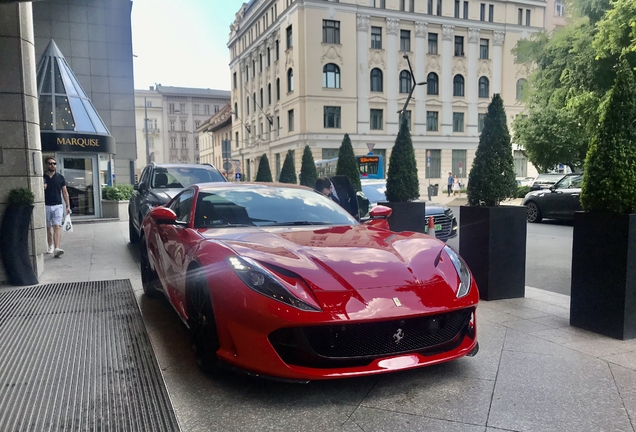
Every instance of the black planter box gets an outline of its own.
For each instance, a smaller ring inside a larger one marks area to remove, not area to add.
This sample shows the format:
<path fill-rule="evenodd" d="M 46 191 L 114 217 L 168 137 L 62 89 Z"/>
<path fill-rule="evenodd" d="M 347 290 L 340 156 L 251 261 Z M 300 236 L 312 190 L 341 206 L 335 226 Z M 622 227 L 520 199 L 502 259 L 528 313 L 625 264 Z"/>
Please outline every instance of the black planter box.
<path fill-rule="evenodd" d="M 484 300 L 494 300 L 514 298 L 521 298 L 525 296 L 525 278 L 527 225 L 526 218 L 527 212 L 525 206 L 496 206 L 492 207 L 470 206 L 460 206 L 459 251 L 471 270 L 479 288 L 480 298 Z"/>
<path fill-rule="evenodd" d="M 378 202 L 378 204 L 392 208 L 393 211 L 391 215 L 388 219 L 390 229 L 395 232 L 410 231 L 422 233 L 426 233 L 427 225 L 425 210 L 426 203 L 422 201 L 415 202 Z"/>
<path fill-rule="evenodd" d="M 29 227 L 34 206 L 15 206 L 11 205 L 6 208 L 0 229 L 0 252 L 5 270 L 10 284 L 16 286 L 34 285 L 38 283 L 37 277 L 33 269 L 29 255 L 28 238 Z"/>
<path fill-rule="evenodd" d="M 622 340 L 636 338 L 636 214 L 605 214 L 582 212 L 576 212 L 574 216 L 570 316 L 570 325 Z"/>

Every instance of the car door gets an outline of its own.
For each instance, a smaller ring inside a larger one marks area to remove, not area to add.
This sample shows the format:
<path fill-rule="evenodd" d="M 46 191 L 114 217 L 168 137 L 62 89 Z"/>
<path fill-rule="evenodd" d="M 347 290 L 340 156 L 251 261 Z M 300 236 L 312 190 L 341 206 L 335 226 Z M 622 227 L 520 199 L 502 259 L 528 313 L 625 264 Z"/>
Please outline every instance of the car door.
<path fill-rule="evenodd" d="M 567 196 L 567 199 L 564 208 L 563 217 L 570 219 L 574 217 L 574 213 L 577 211 L 582 211 L 580 200 L 580 196 L 583 178 L 583 174 L 579 174 L 581 175 L 572 176 L 570 185 L 568 189 L 564 191 L 564 197 Z"/>
<path fill-rule="evenodd" d="M 551 201 L 552 205 L 551 216 L 557 218 L 568 218 L 573 213 L 580 194 L 580 183 L 578 189 L 573 187 L 573 180 L 578 176 L 572 176 L 568 175 L 562 179 L 552 188 Z"/>
<path fill-rule="evenodd" d="M 183 314 L 185 310 L 185 291 L 186 259 L 187 247 L 190 241 L 189 226 L 194 198 L 194 189 L 187 189 L 175 198 L 169 207 L 174 211 L 177 216 L 177 224 L 163 224 L 158 226 L 158 234 L 160 238 L 162 261 L 164 265 L 164 275 L 166 293 L 174 306 Z"/>

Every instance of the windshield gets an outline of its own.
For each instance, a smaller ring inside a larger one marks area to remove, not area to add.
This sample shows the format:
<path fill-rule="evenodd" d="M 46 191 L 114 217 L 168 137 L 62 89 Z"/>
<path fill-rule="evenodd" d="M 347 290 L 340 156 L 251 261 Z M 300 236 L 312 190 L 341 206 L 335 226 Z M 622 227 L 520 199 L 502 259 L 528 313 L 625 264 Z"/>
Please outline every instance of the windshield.
<path fill-rule="evenodd" d="M 198 197 L 194 224 L 196 228 L 210 228 L 234 226 L 282 226 L 305 225 L 355 225 L 359 223 L 341 207 L 330 199 L 314 191 L 293 188 L 277 187 L 243 187 L 235 189 L 200 190 Z"/>
<path fill-rule="evenodd" d="M 380 183 L 376 184 L 362 184 L 362 190 L 364 194 L 369 200 L 370 202 L 375 203 L 382 201 L 386 201 L 385 193 L 386 189 L 386 183 Z"/>
<path fill-rule="evenodd" d="M 212 169 L 200 167 L 157 167 L 154 171 L 151 186 L 153 188 L 183 188 L 196 183 L 221 182 L 225 182 L 225 179 L 221 173 Z"/>

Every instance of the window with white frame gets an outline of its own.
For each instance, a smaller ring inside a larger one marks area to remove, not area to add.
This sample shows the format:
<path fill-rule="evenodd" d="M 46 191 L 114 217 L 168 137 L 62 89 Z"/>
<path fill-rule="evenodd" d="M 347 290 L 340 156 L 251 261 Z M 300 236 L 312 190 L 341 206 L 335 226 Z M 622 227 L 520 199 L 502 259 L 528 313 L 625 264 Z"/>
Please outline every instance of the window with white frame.
<path fill-rule="evenodd" d="M 464 113 L 453 112 L 453 132 L 464 132 Z"/>
<path fill-rule="evenodd" d="M 371 109 L 370 112 L 370 129 L 373 130 L 382 130 L 383 128 L 383 110 L 381 109 Z"/>
<path fill-rule="evenodd" d="M 485 113 L 479 113 L 478 116 L 478 132 L 481 133 L 484 127 L 484 122 L 486 115 Z"/>
<path fill-rule="evenodd" d="M 411 50 L 411 32 L 408 30 L 401 30 L 400 33 L 400 50 L 404 52 L 410 52 Z"/>
<path fill-rule="evenodd" d="M 182 137 L 181 140 L 181 146 L 183 149 L 187 148 L 187 139 L 186 137 Z"/>
<path fill-rule="evenodd" d="M 324 128 L 341 128 L 341 107 L 329 106 L 324 106 Z"/>
<path fill-rule="evenodd" d="M 176 137 L 171 137 L 170 140 L 170 145 L 172 149 L 176 149 Z"/>
<path fill-rule="evenodd" d="M 412 83 L 410 71 L 404 70 L 400 72 L 399 81 L 399 92 L 402 93 L 410 93 Z"/>
<path fill-rule="evenodd" d="M 427 111 L 427 131 L 438 131 L 438 111 Z"/>
<path fill-rule="evenodd" d="M 564 16 L 565 4 L 564 6 L 563 0 L 555 0 L 555 12 L 554 10 L 555 16 L 562 17 Z"/>
<path fill-rule="evenodd" d="M 175 120 L 170 120 L 169 123 L 169 129 L 170 131 L 174 131 L 175 129 L 175 122 L 176 124 Z"/>
<path fill-rule="evenodd" d="M 340 21 L 328 20 L 323 20 L 323 43 L 336 44 L 340 44 Z"/>
<path fill-rule="evenodd" d="M 371 27 L 371 48 L 374 49 L 382 49 L 382 28 L 380 27 Z"/>
<path fill-rule="evenodd" d="M 438 54 L 438 34 L 434 33 L 429 33 L 428 36 L 428 54 Z"/>
<path fill-rule="evenodd" d="M 194 112 L 194 114 L 199 114 L 199 106 L 200 105 L 196 104 L 193 106 Z"/>
<path fill-rule="evenodd" d="M 290 67 L 287 72 L 287 91 L 289 92 L 293 92 L 294 88 L 294 80 L 293 71 Z"/>
<path fill-rule="evenodd" d="M 378 68 L 373 68 L 370 74 L 370 91 L 375 92 L 383 92 L 383 75 L 382 71 Z"/>
<path fill-rule="evenodd" d="M 336 64 L 330 63 L 323 66 L 323 88 L 340 88 L 340 68 Z"/>
<path fill-rule="evenodd" d="M 479 58 L 482 59 L 488 59 L 489 57 L 489 40 L 487 39 L 482 39 L 484 38 L 480 39 L 480 53 Z"/>
<path fill-rule="evenodd" d="M 481 76 L 479 80 L 478 94 L 479 98 L 489 98 L 489 80 L 486 76 Z"/>
<path fill-rule="evenodd" d="M 464 95 L 464 78 L 462 75 L 458 74 L 454 76 L 453 83 L 453 96 L 458 97 L 463 97 Z"/>
<path fill-rule="evenodd" d="M 204 105 L 204 114 L 206 115 L 210 115 L 210 106 L 208 105 Z"/>
<path fill-rule="evenodd" d="M 186 131 L 186 122 L 185 120 L 181 120 L 181 131 Z"/>
<path fill-rule="evenodd" d="M 184 104 L 180 104 L 180 112 L 181 114 L 185 114 L 186 112 L 186 105 Z"/>

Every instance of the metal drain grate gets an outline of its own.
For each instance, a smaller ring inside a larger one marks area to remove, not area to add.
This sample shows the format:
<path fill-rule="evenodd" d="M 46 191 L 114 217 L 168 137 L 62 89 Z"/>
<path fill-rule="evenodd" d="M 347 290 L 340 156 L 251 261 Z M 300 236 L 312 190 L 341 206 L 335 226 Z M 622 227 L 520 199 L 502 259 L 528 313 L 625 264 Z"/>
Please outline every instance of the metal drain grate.
<path fill-rule="evenodd" d="M 129 280 L 114 280 L 93 282 L 52 284 L 0 292 L 0 431 L 126 431 L 178 431 L 179 427 Z"/>

